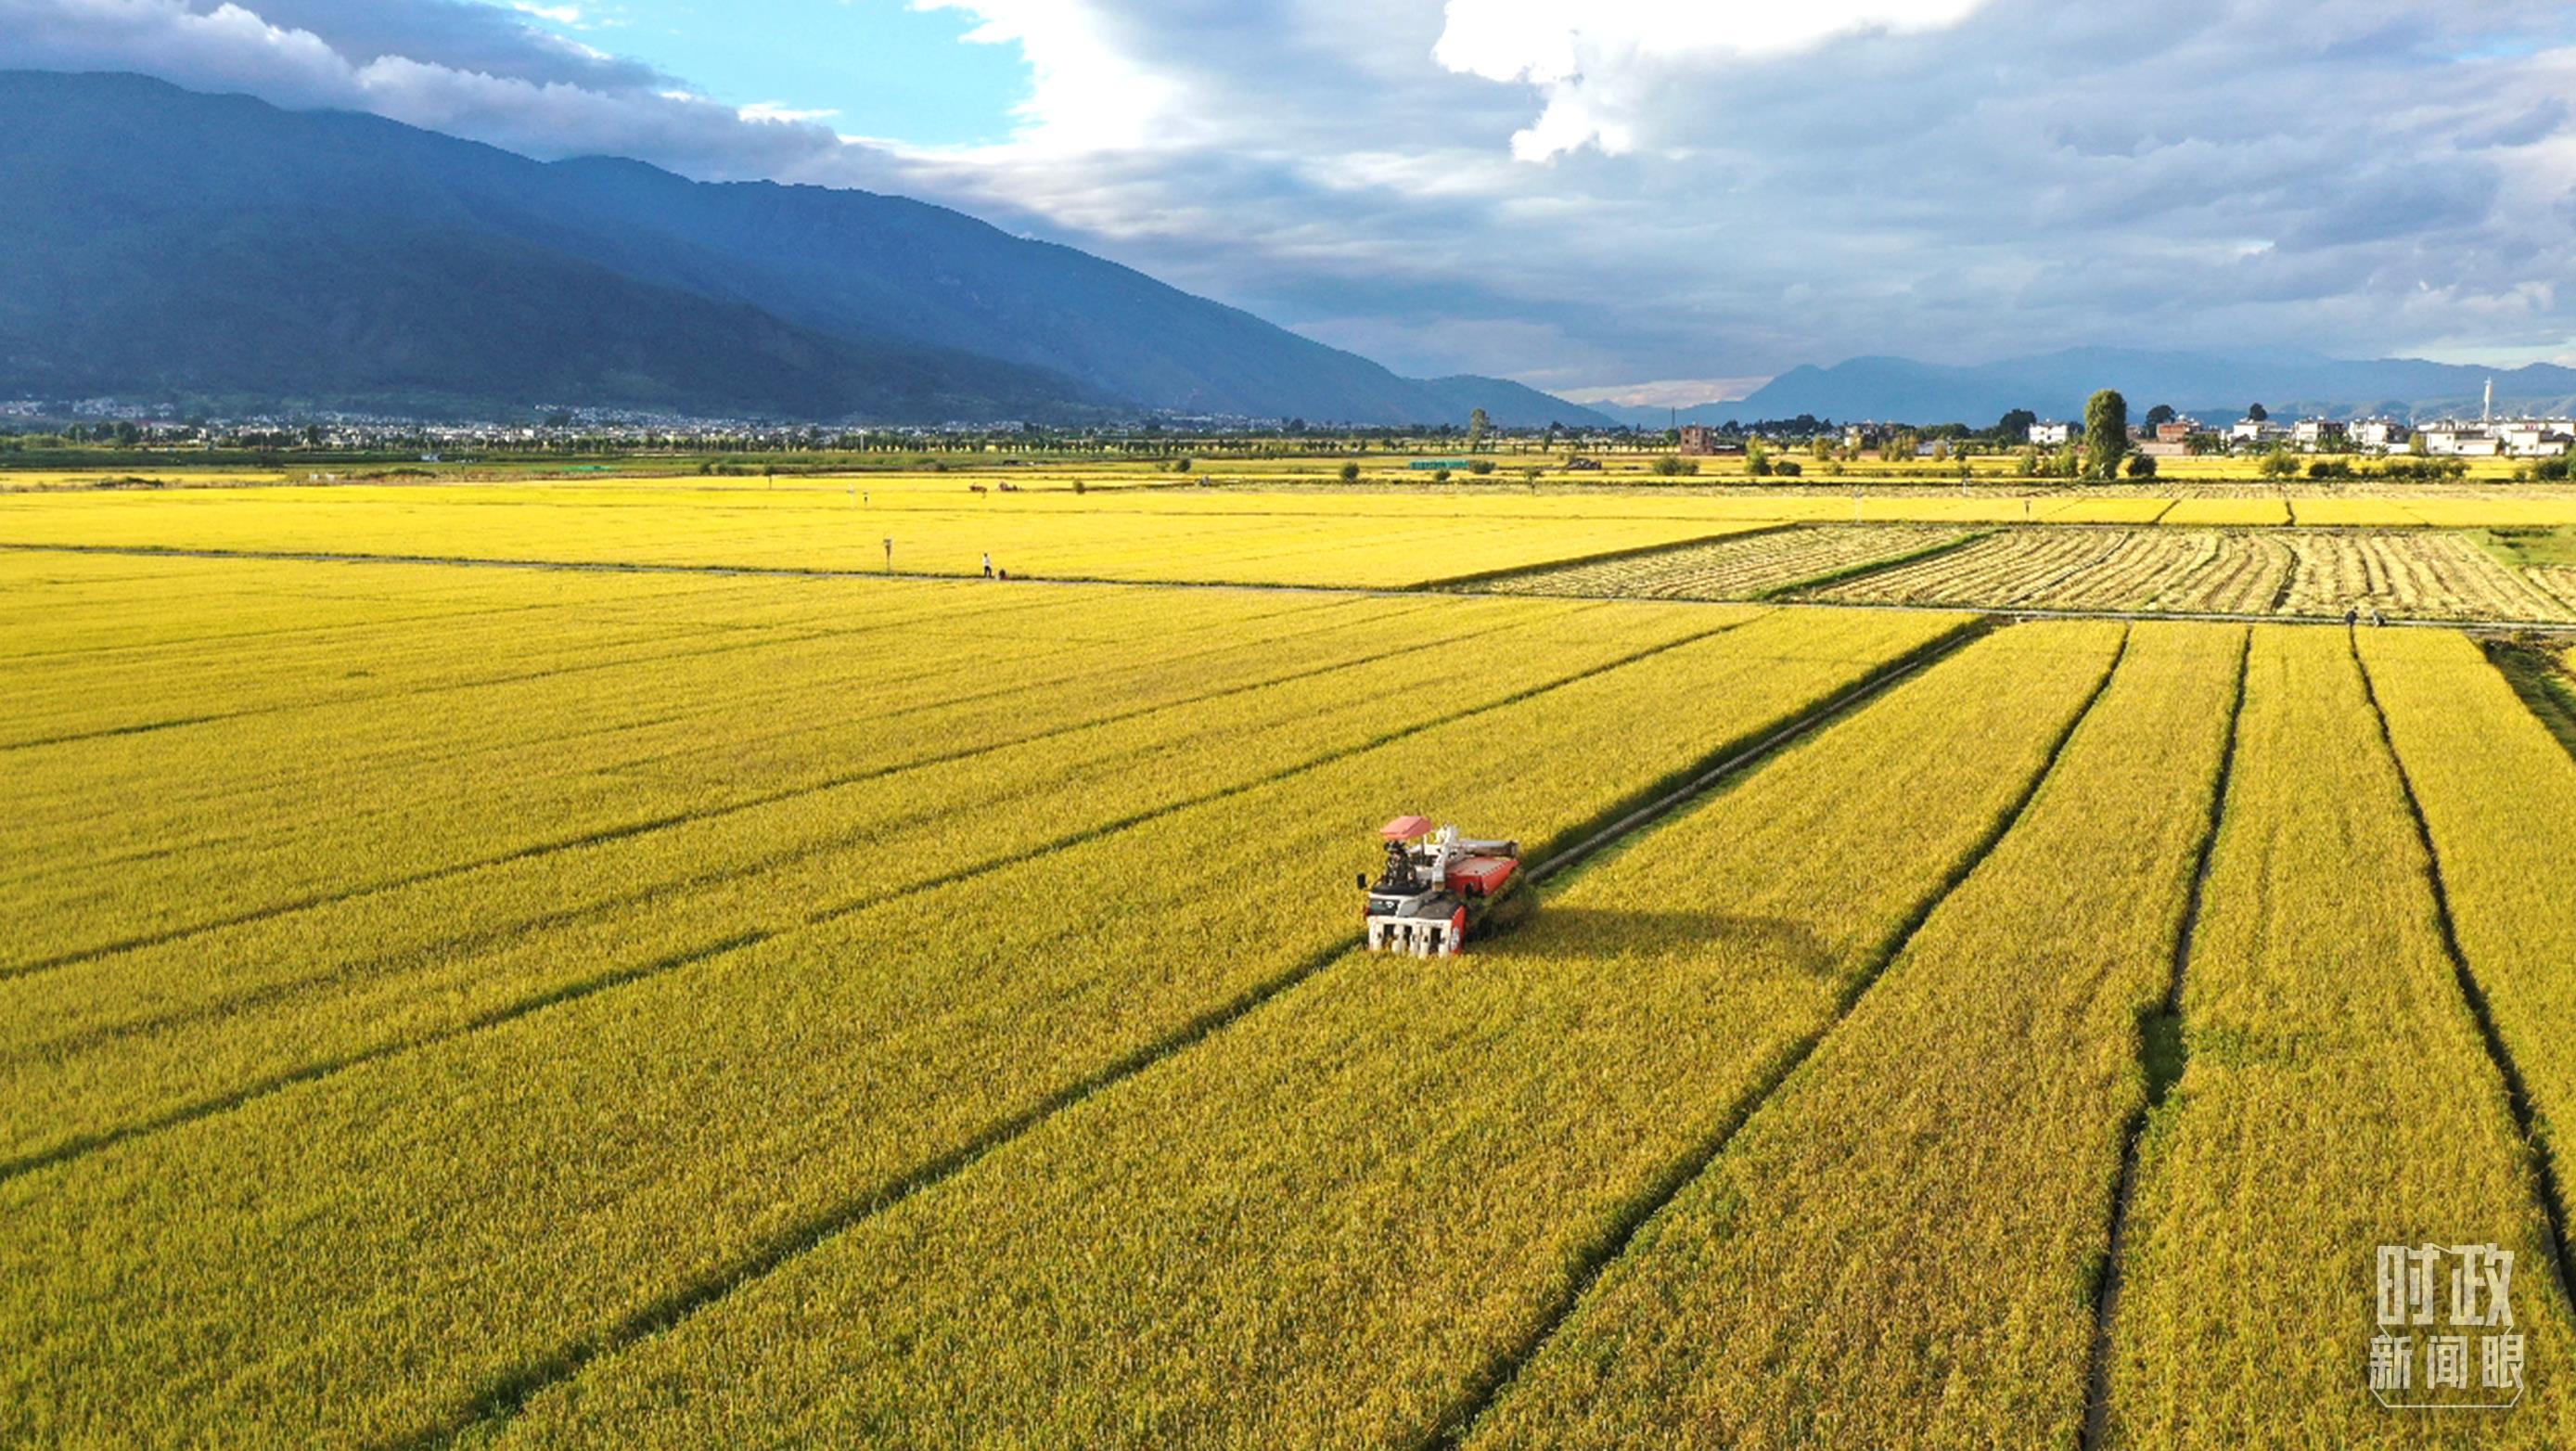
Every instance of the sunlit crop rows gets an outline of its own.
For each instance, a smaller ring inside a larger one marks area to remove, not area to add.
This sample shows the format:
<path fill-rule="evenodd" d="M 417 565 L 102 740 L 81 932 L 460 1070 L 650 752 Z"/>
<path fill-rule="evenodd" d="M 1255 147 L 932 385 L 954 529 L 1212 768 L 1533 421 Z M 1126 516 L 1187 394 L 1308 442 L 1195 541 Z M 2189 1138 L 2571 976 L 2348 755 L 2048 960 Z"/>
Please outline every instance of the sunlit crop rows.
<path fill-rule="evenodd" d="M 514 1427 L 527 1445 L 614 1444 L 632 1425 L 703 1443 L 766 1420 L 819 1444 L 1415 1445 L 1539 1319 L 1586 1252 L 1606 1239 L 1626 1203 L 1675 1171 L 1880 962 L 1916 914 L 1999 828 L 2112 662 L 2120 627 L 2086 623 L 2017 631 L 1976 644 L 1552 896 L 1541 916 L 1465 968 L 1352 956 L 1200 1049 L 1177 1056 L 647 1345 L 572 1382 Z"/>
<path fill-rule="evenodd" d="M 2069 1445 L 2083 1419 L 2094 1274 L 2105 1252 L 2126 1122 L 2145 1102 L 2137 1045 L 2140 1018 L 2162 1004 L 2229 725 L 2244 632 L 2219 625 L 2138 625 L 2111 684 L 2077 730 L 2022 821 L 1932 915 L 1845 1022 L 1622 1259 L 1498 1405 L 1472 1445 L 1635 1446 L 1683 1426 L 1702 1444 Z"/>
<path fill-rule="evenodd" d="M 1958 624 L 1936 616 L 1763 617 L 1677 606 L 1660 636 L 1591 627 L 1474 644 L 1489 661 L 1556 650 L 1567 680 L 1475 711 L 1475 695 L 1443 701 L 1456 718 L 1305 765 L 1293 730 L 1235 763 L 1242 785 L 1175 804 L 1150 771 L 1124 776 L 1138 820 L 869 902 L 868 877 L 912 868 L 862 851 L 834 873 L 852 909 L 773 931 L 727 917 L 644 925 L 638 934 L 691 949 L 638 977 L 263 1094 L 0 1183 L 0 1211 L 10 1219 L 0 1323 L 15 1346 L 3 1429 L 17 1440 L 103 1434 L 109 1420 L 153 1438 L 220 1423 L 251 1437 L 395 1437 L 456 1422 L 499 1386 L 712 1277 L 750 1274 L 809 1227 L 864 1208 L 914 1175 L 1351 941 L 1347 887 L 1391 801 L 1511 829 L 1536 849 L 1758 727 L 1764 712 L 1821 696 Z M 304 1032 L 292 1013 L 250 1020 L 258 1042 Z M 326 994 L 319 1033 L 358 1029 Z M 1495 601 L 1482 609 L 1560 613 L 1583 606 Z M 1741 693 L 1742 711 L 1668 708 Z M 272 1202 L 308 1205 L 290 1224 L 264 1215 Z M 1386 680 L 1359 697 L 1380 706 L 1401 684 Z M 981 811 L 967 811 L 949 830 L 971 840 Z M 338 960 L 323 941 L 304 960 Z"/>
<path fill-rule="evenodd" d="M 2576 1431 L 2576 1379 L 2531 1375 L 2529 1404 L 2481 1426 L 2384 1412 L 2362 1391 L 2371 1343 L 2378 1246 L 2496 1244 L 2541 1267 L 2546 1227 L 2504 1091 L 2446 953 L 2426 858 L 2351 647 L 2340 630 L 2258 632 L 2227 801 L 2181 995 L 2184 1068 L 2171 1096 L 2149 1116 L 2141 1150 L 2109 1367 L 2108 1431 L 2116 1445 L 2165 1446 L 2196 1437 L 2229 1444 L 2564 1444 Z M 2575 1346 L 2565 1300 L 2545 1271 L 2516 1276 L 2512 1308 L 2533 1365 L 2564 1365 Z"/>
<path fill-rule="evenodd" d="M 1897 526 L 1807 526 L 1759 533 L 1652 553 L 1512 575 L 1481 586 L 1496 593 L 1627 598 L 1746 600 L 1868 566 L 1935 551 L 1970 537 L 1956 529 Z"/>
<path fill-rule="evenodd" d="M 2279 499 L 2243 498 L 2184 498 L 2176 502 L 2155 521 L 2164 526 L 2285 526 L 2293 522 L 2288 501 Z"/>
<path fill-rule="evenodd" d="M 1748 491 L 1721 494 L 1628 487 L 1534 490 L 1506 484 L 1347 491 L 1243 485 L 1104 488 L 1078 493 L 1043 469 L 982 474 L 488 484 L 352 484 L 146 491 L 0 492 L 0 544 L 179 549 L 955 575 L 980 574 L 984 558 L 1017 577 L 1402 587 L 1718 537 L 1735 530 L 1793 523 L 2148 525 L 2281 522 L 2279 499 L 2193 499 L 2080 490 L 2030 494 Z M 2291 501 L 2298 524 L 2499 526 L 2576 522 L 2576 500 L 2341 498 Z"/>
<path fill-rule="evenodd" d="M 974 692 L 816 726 L 817 747 L 777 756 L 757 791 L 675 779 L 668 806 L 638 800 L 604 822 L 538 822 L 550 845 L 525 847 L 512 818 L 481 811 L 469 787 L 487 768 L 473 755 L 412 776 L 384 767 L 383 791 L 425 798 L 405 845 L 445 853 L 374 889 L 323 895 L 286 881 L 279 901 L 32 975 L 0 1009 L 0 1161 L 130 1126 L 346 1057 L 437 1034 L 554 993 L 649 970 L 757 932 L 783 931 L 1260 780 L 1680 640 L 1743 623 L 1740 613 L 1623 611 L 1615 634 L 1591 620 L 1604 606 L 1374 601 L 1228 621 L 1226 650 L 1131 638 L 1082 657 L 1091 677 L 1080 690 L 1041 672 L 1018 690 Z M 264 838 L 214 838 L 196 850 L 204 877 L 265 881 L 279 872 Z M 545 697 L 471 695 L 449 703 L 499 737 L 549 708 Z M 335 709 L 199 731 L 267 738 L 328 727 Z M 343 770 L 326 758 L 312 775 L 338 780 Z M 762 673 L 792 669 L 793 658 L 769 658 Z M 1103 629 L 1117 616 L 1094 596 Z M 147 773 L 138 791 L 172 784 Z"/>
<path fill-rule="evenodd" d="M 2550 1154 L 2558 1184 L 2576 1182 L 2576 997 L 2576 894 L 2568 891 L 2565 874 L 2576 857 L 2576 762 L 2515 697 L 2511 687 L 2470 641 L 2454 634 L 2408 631 L 2367 634 L 2359 642 L 2372 686 L 2439 857 L 2446 900 L 2466 965 L 2490 1006 L 2498 1034 L 2529 1096 L 2541 1147 Z"/>
<path fill-rule="evenodd" d="M 0 549 L 0 1385 L 0 1444 L 1136 1445 L 2068 1445 L 2093 1410 L 2114 1444 L 2576 1443 L 2572 1316 L 2541 1252 L 2576 1090 L 2576 764 L 2471 638 L 2438 630 L 1999 620 L 1908 608 L 201 558 Z M 2399 610 L 2493 610 L 2466 540 L 2161 526 L 2013 529 L 1909 564 L 1869 564 L 1973 535 L 1970 521 L 1853 530 L 1825 513 L 1814 524 L 1556 571 L 1596 590 L 1689 568 L 1692 592 L 1751 594 L 1860 567 L 1831 594 L 1963 565 L 2023 606 L 2269 611 L 2336 538 Z M 1393 541 L 1442 539 L 1505 570 L 1627 537 L 1702 539 L 1742 519 L 1567 512 L 1581 502 L 1138 491 L 1124 512 L 1089 494 L 979 501 L 1119 569 L 1186 540 L 1243 569 L 1445 580 Z M 961 512 L 922 487 L 903 505 L 727 486 L 229 492 L 209 513 L 130 516 L 239 539 L 357 535 L 457 559 L 562 549 L 793 556 L 829 509 L 937 519 Z M 2514 1417 L 2474 1427 L 2374 1419 L 2362 1387 L 2374 1247 L 2422 1238 L 2513 1245 L 2534 1391 Z M 1790 724 L 1813 728 L 1554 882 L 1457 960 L 1353 952 L 1375 825 L 1409 810 L 1552 852 Z"/>
<path fill-rule="evenodd" d="M 1746 524 L 1718 513 L 1604 514 L 1504 500 L 1500 508 L 1370 500 L 1195 498 L 1187 494 L 1017 495 L 884 491 L 854 479 L 848 489 L 612 489 L 577 486 L 347 487 L 125 494 L 0 495 L 0 542 L 574 563 L 978 575 L 988 555 L 996 570 L 1022 578 L 1123 579 L 1397 587 L 1603 552 L 1714 537 Z"/>

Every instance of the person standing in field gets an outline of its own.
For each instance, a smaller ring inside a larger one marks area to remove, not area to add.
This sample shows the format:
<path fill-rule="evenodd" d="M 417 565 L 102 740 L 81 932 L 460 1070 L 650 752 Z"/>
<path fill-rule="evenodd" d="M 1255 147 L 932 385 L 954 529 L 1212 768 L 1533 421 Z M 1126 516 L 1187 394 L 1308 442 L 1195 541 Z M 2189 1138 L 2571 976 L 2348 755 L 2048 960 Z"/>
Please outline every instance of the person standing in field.
<path fill-rule="evenodd" d="M 990 580 L 994 577 L 994 568 L 988 551 L 982 555 L 981 561 L 983 578 Z"/>

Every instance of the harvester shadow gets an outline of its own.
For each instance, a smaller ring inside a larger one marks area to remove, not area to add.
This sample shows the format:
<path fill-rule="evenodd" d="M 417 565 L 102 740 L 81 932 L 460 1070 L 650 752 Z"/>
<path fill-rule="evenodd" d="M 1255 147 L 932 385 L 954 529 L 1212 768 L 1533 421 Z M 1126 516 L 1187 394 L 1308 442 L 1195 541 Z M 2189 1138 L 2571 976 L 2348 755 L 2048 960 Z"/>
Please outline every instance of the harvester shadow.
<path fill-rule="evenodd" d="M 1471 938 L 1469 950 L 1499 957 L 1628 958 L 1686 951 L 1757 960 L 1775 969 L 1784 968 L 1821 979 L 1837 975 L 1827 946 L 1807 922 L 1796 918 L 1671 909 L 1636 910 L 1572 904 L 1530 903 L 1524 899 L 1509 909 L 1499 909 L 1481 938 Z"/>

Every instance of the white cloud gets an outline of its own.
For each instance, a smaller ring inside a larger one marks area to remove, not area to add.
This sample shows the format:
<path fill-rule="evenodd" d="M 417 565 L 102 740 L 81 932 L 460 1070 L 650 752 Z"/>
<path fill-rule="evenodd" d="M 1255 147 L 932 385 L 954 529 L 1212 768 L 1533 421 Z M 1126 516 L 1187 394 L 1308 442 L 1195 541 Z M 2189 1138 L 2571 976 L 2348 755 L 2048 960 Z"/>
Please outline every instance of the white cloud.
<path fill-rule="evenodd" d="M 826 121 L 841 114 L 837 109 L 824 108 L 800 109 L 779 101 L 760 101 L 735 108 L 737 116 L 747 122 L 786 123 L 801 123 Z"/>
<path fill-rule="evenodd" d="M 771 178 L 912 194 L 1091 250 L 1418 374 L 1492 371 L 1558 390 L 1686 391 L 1868 352 L 1962 361 L 2082 344 L 2547 357 L 2576 343 L 2576 51 L 2563 45 L 2565 0 L 2484 0 L 2473 8 L 2400 0 L 2171 0 L 2152 17 L 2056 0 L 1830 1 L 1777 13 L 1603 0 L 1582 7 L 1433 0 L 914 0 L 973 16 L 979 41 L 1023 48 L 1035 82 L 1017 137 L 1002 146 L 935 151 L 845 140 L 789 97 L 708 97 L 687 79 L 577 47 L 497 5 L 436 0 L 0 0 L 0 66 L 141 70 L 201 89 L 248 91 L 288 105 L 356 107 L 543 156 L 622 153 L 705 178 Z"/>
<path fill-rule="evenodd" d="M 1770 380 L 1768 374 L 1743 377 L 1667 379 L 1615 386 L 1567 389 L 1563 395 L 1572 401 L 1588 404 L 1606 402 L 1628 406 L 1685 408 L 1704 403 L 1736 401 L 1748 395 Z"/>
<path fill-rule="evenodd" d="M 1432 55 L 1448 69 L 1498 82 L 1529 82 L 1542 92 L 1546 106 L 1531 126 L 1513 136 L 1513 152 L 1523 160 L 1544 160 L 1592 143 L 1612 155 L 1635 149 L 1643 119 L 1640 115 L 1653 90 L 1676 77 L 1705 71 L 1731 57 L 1774 58 L 1837 38 L 1873 31 L 1908 31 L 1954 25 L 1979 8 L 1984 0 L 1806 0 L 1798 5 L 1761 0 L 1446 0 L 1445 24 Z"/>
<path fill-rule="evenodd" d="M 1190 130 L 1180 87 L 1171 75 L 1140 65 L 1123 41 L 1116 11 L 1088 0 L 913 0 L 916 10 L 960 10 L 978 21 L 963 37 L 968 43 L 1018 46 L 1031 70 L 1031 95 L 1017 107 L 1019 148 L 1058 153 L 1133 149 L 1171 142 L 1175 129 Z"/>

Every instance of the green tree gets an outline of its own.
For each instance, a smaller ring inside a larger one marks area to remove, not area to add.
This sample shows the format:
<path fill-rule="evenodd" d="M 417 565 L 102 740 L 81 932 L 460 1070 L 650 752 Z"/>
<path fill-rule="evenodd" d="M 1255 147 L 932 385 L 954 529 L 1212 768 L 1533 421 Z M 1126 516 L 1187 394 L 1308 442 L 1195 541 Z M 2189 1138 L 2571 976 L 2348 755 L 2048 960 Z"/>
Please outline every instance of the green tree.
<path fill-rule="evenodd" d="M 1354 483 L 1358 481 L 1361 475 L 1361 467 L 1355 462 L 1344 462 L 1339 471 L 1339 476 L 1344 483 Z"/>
<path fill-rule="evenodd" d="M 2153 479 L 2157 474 L 2158 461 L 2154 456 L 2143 453 L 2138 453 L 2129 459 L 2126 468 L 2127 475 L 2133 479 Z"/>
<path fill-rule="evenodd" d="M 2035 413 L 2026 409 L 2013 409 L 2004 414 L 1997 423 L 1994 433 L 1998 440 L 2008 445 L 2027 442 L 2030 428 L 2039 421 Z"/>
<path fill-rule="evenodd" d="M 2179 415 L 2171 405 L 2159 403 L 2151 408 L 2144 419 L 2145 426 L 2151 429 L 2176 420 Z"/>
<path fill-rule="evenodd" d="M 2129 451 L 2128 412 L 2125 398 L 2116 390 L 2104 389 L 2093 393 L 2086 406 L 2085 461 L 2087 472 L 2096 480 L 2116 479 L 2121 461 Z"/>
<path fill-rule="evenodd" d="M 2267 421 L 2269 416 L 2266 408 L 2259 402 L 2254 402 L 2247 408 L 2245 416 L 2248 420 L 2258 422 Z"/>
<path fill-rule="evenodd" d="M 1486 410 L 1480 407 L 1471 410 L 1468 428 L 1468 446 L 1471 452 L 1482 447 L 1490 430 L 1490 419 Z"/>

